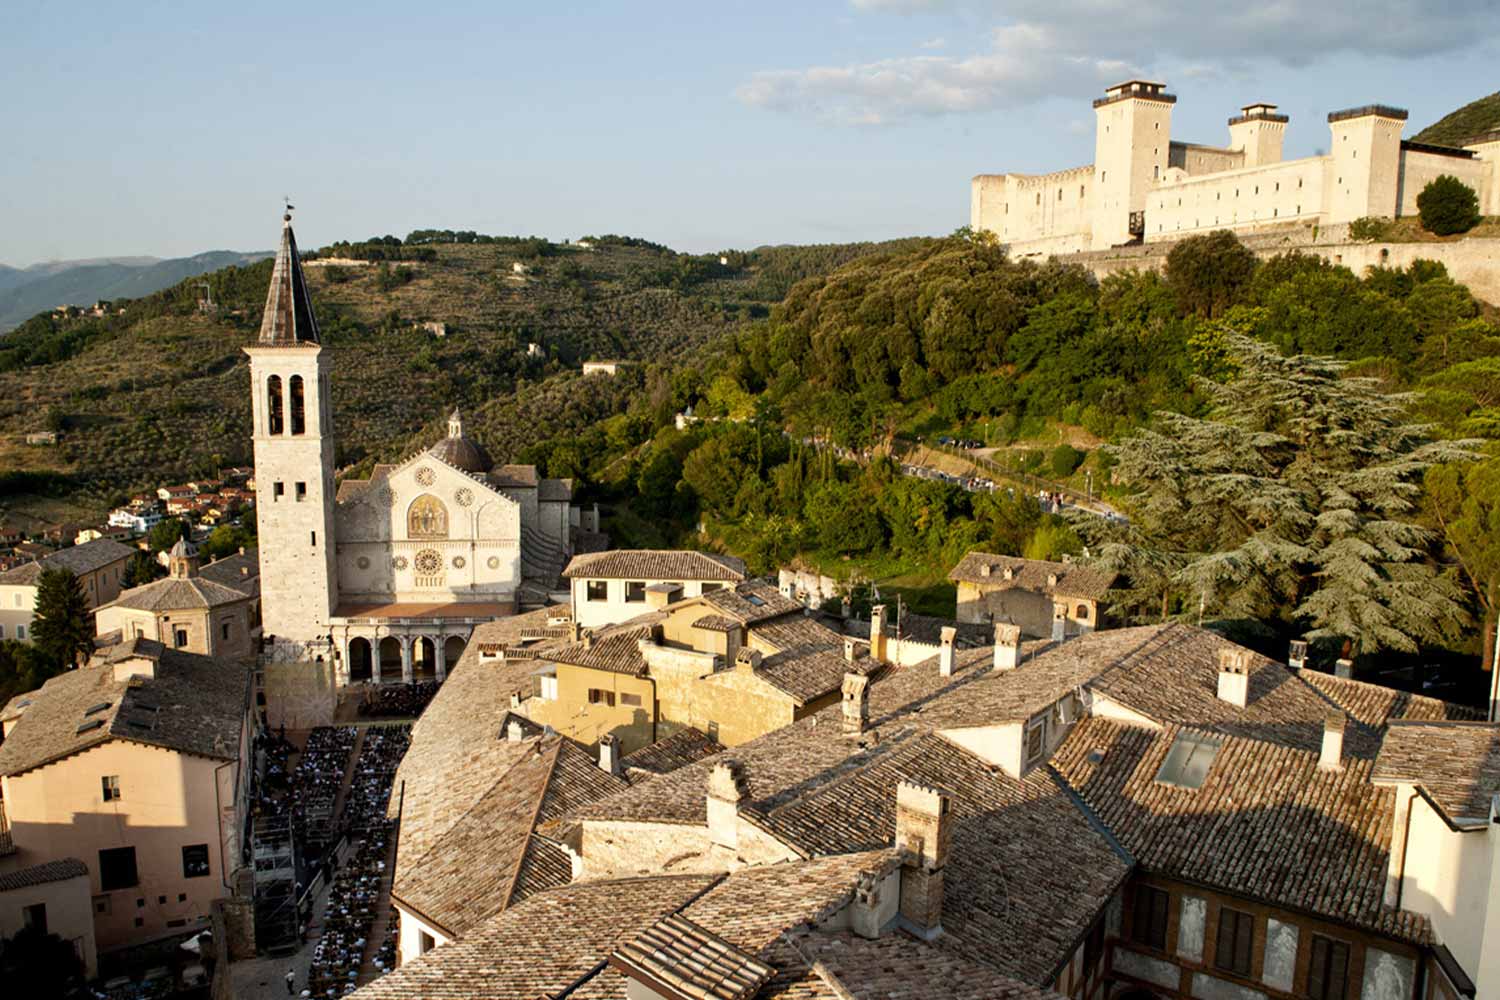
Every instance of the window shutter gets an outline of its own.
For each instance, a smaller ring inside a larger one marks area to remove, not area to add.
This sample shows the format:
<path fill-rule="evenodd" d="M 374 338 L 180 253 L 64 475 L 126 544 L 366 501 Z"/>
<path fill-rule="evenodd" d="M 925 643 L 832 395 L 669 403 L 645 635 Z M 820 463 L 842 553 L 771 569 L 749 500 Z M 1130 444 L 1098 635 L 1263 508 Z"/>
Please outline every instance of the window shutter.
<path fill-rule="evenodd" d="M 1241 913 L 1237 915 L 1237 926 L 1235 970 L 1241 974 L 1247 976 L 1251 975 L 1251 967 L 1253 951 L 1253 942 L 1254 920 L 1253 916 Z"/>
<path fill-rule="evenodd" d="M 1165 892 L 1153 891 L 1152 936 L 1152 941 L 1157 947 L 1165 949 L 1167 932 L 1169 895 Z"/>
<path fill-rule="evenodd" d="M 1329 942 L 1325 939 L 1315 936 L 1312 938 L 1311 957 L 1309 969 L 1308 994 L 1315 1000 L 1324 1000 L 1327 987 L 1327 968 L 1329 960 Z"/>

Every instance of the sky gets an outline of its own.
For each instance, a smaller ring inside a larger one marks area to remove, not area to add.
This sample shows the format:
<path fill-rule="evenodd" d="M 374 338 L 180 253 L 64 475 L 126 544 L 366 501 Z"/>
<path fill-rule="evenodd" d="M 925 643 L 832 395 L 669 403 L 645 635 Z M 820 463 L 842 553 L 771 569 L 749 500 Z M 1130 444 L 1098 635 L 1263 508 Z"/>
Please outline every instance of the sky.
<path fill-rule="evenodd" d="M 1460 105 L 1500 88 L 1500 23 L 1491 0 L 1153 0 L 763 0 L 757 3 L 595 2 L 324 2 L 233 4 L 3 0 L 0 40 L 0 265 L 118 255 L 182 256 L 214 249 L 259 250 L 274 246 L 284 196 L 297 205 L 298 242 L 307 247 L 418 228 L 449 228 L 566 239 L 610 232 L 645 237 L 688 252 L 946 233 L 968 222 L 969 178 L 977 173 L 1042 172 L 1089 163 L 1093 148 L 1092 100 L 1110 83 L 1144 74 L 1174 91 L 1173 138 L 1223 145 L 1227 119 L 1243 104 L 1270 100 L 1291 116 L 1285 155 L 1310 155 L 1328 146 L 1327 111 L 1375 102 L 1409 109 L 1408 136 Z"/>

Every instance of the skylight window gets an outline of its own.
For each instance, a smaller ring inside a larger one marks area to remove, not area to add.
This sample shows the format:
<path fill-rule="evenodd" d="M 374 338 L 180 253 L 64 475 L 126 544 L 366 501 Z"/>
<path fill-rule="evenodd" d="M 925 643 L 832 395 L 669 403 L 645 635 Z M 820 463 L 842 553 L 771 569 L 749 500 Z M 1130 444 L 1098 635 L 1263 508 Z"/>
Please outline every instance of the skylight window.
<path fill-rule="evenodd" d="M 1200 789 L 1213 763 L 1222 744 L 1222 740 L 1200 734 L 1183 732 L 1177 736 L 1155 778 L 1159 782 L 1190 789 Z"/>
<path fill-rule="evenodd" d="M 747 602 L 757 607 L 762 607 L 765 603 L 763 599 L 757 595 L 752 594 L 746 596 Z"/>
<path fill-rule="evenodd" d="M 76 734 L 83 734 L 103 727 L 103 720 L 95 719 L 83 723 L 76 729 Z"/>
<path fill-rule="evenodd" d="M 112 704 L 109 702 L 104 702 L 93 705 L 85 711 L 85 716 L 89 716 L 108 709 Z"/>

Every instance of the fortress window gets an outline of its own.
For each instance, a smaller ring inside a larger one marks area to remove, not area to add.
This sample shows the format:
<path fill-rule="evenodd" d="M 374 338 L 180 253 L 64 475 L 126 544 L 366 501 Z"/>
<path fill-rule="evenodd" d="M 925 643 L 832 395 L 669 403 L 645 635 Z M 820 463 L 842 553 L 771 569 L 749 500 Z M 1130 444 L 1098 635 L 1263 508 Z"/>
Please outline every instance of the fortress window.
<path fill-rule="evenodd" d="M 1041 194 L 1039 191 L 1036 196 L 1036 204 L 1039 206 L 1041 203 Z"/>
<path fill-rule="evenodd" d="M 285 483 L 278 481 L 273 484 L 273 500 L 279 500 L 284 494 L 284 484 Z"/>
<path fill-rule="evenodd" d="M 1080 199 L 1085 197 L 1085 185 L 1080 185 L 1079 191 L 1079 195 Z"/>
<path fill-rule="evenodd" d="M 1298 188 L 1301 189 L 1303 185 L 1303 181 L 1300 177 L 1298 180 Z"/>
<path fill-rule="evenodd" d="M 316 547 L 317 541 L 316 531 L 312 531 L 310 534 L 310 544 L 312 547 Z"/>
<path fill-rule="evenodd" d="M 1057 200 L 1060 202 L 1063 198 L 1063 192 L 1060 188 L 1057 193 Z"/>
<path fill-rule="evenodd" d="M 1279 182 L 1276 182 L 1274 187 L 1275 191 L 1279 192 Z"/>
<path fill-rule="evenodd" d="M 1259 194 L 1259 188 L 1257 184 L 1254 188 L 1254 194 L 1257 195 Z"/>
<path fill-rule="evenodd" d="M 292 375 L 289 380 L 291 431 L 292 435 L 300 435 L 305 433 L 305 418 L 304 387 L 303 378 L 299 375 Z"/>
<path fill-rule="evenodd" d="M 273 375 L 267 379 L 267 433 L 271 435 L 278 435 L 283 433 L 284 427 L 282 388 L 281 376 Z"/>
<path fill-rule="evenodd" d="M 303 502 L 307 496 L 306 482 L 295 482 L 295 498 L 297 502 Z"/>

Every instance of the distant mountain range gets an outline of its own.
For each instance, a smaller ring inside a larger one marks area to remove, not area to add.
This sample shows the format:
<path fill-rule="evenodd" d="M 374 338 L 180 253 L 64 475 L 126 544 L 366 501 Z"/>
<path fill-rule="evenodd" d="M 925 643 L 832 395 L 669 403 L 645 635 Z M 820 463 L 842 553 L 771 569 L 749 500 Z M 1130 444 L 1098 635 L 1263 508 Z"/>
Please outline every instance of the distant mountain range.
<path fill-rule="evenodd" d="M 271 252 L 210 251 L 189 257 L 164 260 L 150 257 L 118 257 L 41 263 L 21 270 L 0 265 L 0 333 L 5 333 L 36 314 L 64 305 L 89 306 L 97 301 L 140 297 L 174 285 L 186 279 L 233 265 L 245 265 L 272 256 Z"/>

